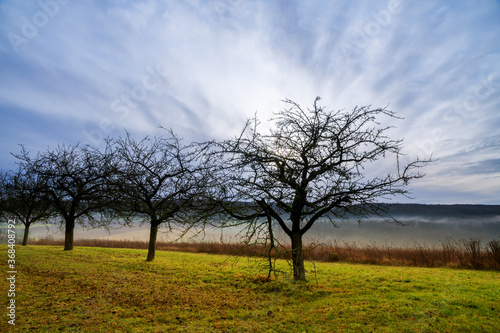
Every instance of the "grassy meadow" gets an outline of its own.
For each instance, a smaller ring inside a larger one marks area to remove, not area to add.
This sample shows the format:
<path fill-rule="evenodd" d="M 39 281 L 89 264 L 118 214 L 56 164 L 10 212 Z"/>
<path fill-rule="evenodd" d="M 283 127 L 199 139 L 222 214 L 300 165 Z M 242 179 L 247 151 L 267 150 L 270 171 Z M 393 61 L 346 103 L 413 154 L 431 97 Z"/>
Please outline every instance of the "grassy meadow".
<path fill-rule="evenodd" d="M 155 261 L 146 263 L 146 250 L 82 247 L 66 252 L 59 246 L 30 245 L 25 247 L 16 246 L 16 327 L 7 324 L 8 317 L 3 314 L 2 331 L 17 332 L 357 332 L 500 332 L 500 272 L 439 268 L 401 267 L 340 263 L 306 263 L 308 282 L 298 283 L 293 281 L 287 261 L 278 261 L 277 266 L 280 271 L 271 281 L 266 281 L 265 261 L 260 258 L 232 257 L 221 255 L 164 251 L 157 251 Z M 4 277 L 1 283 L 2 291 L 9 288 Z M 7 246 L 1 245 L 0 250 L 7 255 Z M 8 270 L 4 259 L 3 272 Z"/>
<path fill-rule="evenodd" d="M 432 246 L 416 243 L 403 246 L 390 246 L 386 244 L 376 244 L 362 245 L 354 243 L 336 241 L 327 243 L 313 243 L 305 244 L 304 253 L 306 259 L 318 262 L 340 262 L 398 266 L 437 267 L 496 270 L 500 271 L 500 240 L 491 240 L 482 246 L 481 240 L 477 238 L 454 240 L 447 238 L 440 246 Z M 157 250 L 244 256 L 257 257 L 267 257 L 269 252 L 269 246 L 262 243 L 258 244 L 246 244 L 234 242 L 167 242 L 159 241 L 155 244 Z M 75 246 L 114 248 L 148 249 L 148 242 L 136 240 L 79 239 L 74 242 Z M 30 241 L 30 244 L 64 246 L 64 241 L 60 239 L 42 238 Z M 289 243 L 279 247 L 280 254 L 272 250 L 272 255 L 281 259 L 291 259 L 291 247 Z"/>

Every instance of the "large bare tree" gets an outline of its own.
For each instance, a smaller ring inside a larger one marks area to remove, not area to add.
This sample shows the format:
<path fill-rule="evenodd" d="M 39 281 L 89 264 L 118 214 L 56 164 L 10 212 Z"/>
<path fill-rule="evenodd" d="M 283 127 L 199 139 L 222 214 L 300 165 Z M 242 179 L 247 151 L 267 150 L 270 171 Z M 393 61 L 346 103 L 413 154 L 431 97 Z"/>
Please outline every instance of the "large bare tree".
<path fill-rule="evenodd" d="M 101 152 L 89 146 L 78 146 L 60 145 L 55 149 L 37 153 L 33 158 L 23 146 L 20 154 L 14 155 L 20 160 L 19 164 L 27 173 L 43 180 L 44 184 L 44 193 L 46 194 L 52 208 L 63 219 L 65 231 L 65 241 L 64 250 L 73 250 L 74 230 L 76 223 L 86 226 L 98 226 L 108 223 L 107 215 L 108 211 L 106 207 L 109 203 L 105 194 L 105 181 L 110 175 L 112 171 L 110 163 L 112 156 L 108 145 L 105 151 Z"/>
<path fill-rule="evenodd" d="M 410 180 L 423 177 L 417 170 L 429 161 L 416 159 L 402 164 L 402 140 L 389 138 L 386 134 L 389 127 L 381 126 L 377 119 L 383 116 L 395 118 L 395 113 L 385 108 L 356 107 L 351 111 L 328 111 L 319 105 L 319 96 L 311 109 L 304 109 L 298 104 L 290 100 L 284 100 L 287 106 L 283 111 L 275 113 L 270 131 L 266 134 L 259 131 L 258 119 L 248 121 L 241 135 L 227 140 L 220 144 L 223 156 L 217 176 L 220 180 L 218 196 L 227 213 L 238 219 L 248 218 L 253 221 L 257 218 L 266 217 L 275 221 L 289 237 L 291 242 L 294 280 L 306 280 L 304 261 L 303 236 L 318 220 L 326 218 L 333 222 L 348 216 L 361 218 L 369 214 L 375 214 L 389 218 L 385 205 L 379 204 L 380 200 L 396 195 L 409 195 L 407 185 Z M 373 167 L 376 160 L 393 158 L 393 170 L 380 169 L 380 176 L 366 176 L 365 171 Z"/>
<path fill-rule="evenodd" d="M 147 261 L 153 261 L 155 256 L 156 242 L 159 228 L 162 223 L 172 227 L 177 225 L 187 229 L 195 225 L 199 219 L 199 215 L 193 214 L 197 209 L 196 202 L 201 195 L 201 179 L 198 172 L 197 159 L 197 149 L 192 145 L 185 146 L 177 136 L 170 130 L 166 137 L 147 137 L 139 141 L 132 138 L 129 133 L 125 138 L 119 138 L 115 143 L 117 175 L 111 181 L 109 189 L 115 189 L 120 196 L 118 208 L 122 216 L 128 219 L 150 224 L 149 248 L 147 257 Z"/>

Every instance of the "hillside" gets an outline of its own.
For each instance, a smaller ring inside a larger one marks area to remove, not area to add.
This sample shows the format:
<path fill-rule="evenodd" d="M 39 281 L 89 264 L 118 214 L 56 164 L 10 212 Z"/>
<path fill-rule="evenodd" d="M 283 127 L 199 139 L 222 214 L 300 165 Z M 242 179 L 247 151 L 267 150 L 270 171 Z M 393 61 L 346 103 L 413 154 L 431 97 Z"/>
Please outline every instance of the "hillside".
<path fill-rule="evenodd" d="M 465 205 L 461 204 L 453 205 L 435 205 L 413 204 L 388 204 L 390 213 L 394 216 L 427 217 L 425 218 L 476 218 L 500 216 L 500 205 Z"/>

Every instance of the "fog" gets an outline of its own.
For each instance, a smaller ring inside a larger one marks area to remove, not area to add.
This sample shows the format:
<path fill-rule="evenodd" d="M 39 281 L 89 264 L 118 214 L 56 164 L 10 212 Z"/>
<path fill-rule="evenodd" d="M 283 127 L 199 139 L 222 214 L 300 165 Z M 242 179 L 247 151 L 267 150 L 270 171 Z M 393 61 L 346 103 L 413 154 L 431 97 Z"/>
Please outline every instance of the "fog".
<path fill-rule="evenodd" d="M 327 243 L 335 241 L 363 244 L 385 244 L 397 246 L 416 243 L 431 245 L 440 245 L 442 241 L 448 238 L 456 240 L 462 239 L 479 238 L 484 242 L 494 239 L 500 239 L 500 216 L 469 218 L 442 218 L 438 219 L 420 218 L 402 218 L 398 220 L 404 224 L 390 223 L 382 220 L 370 219 L 359 223 L 353 220 L 341 221 L 336 222 L 337 227 L 326 221 L 318 221 L 305 235 L 303 240 L 307 243 Z M 75 240 L 82 239 L 136 240 L 143 241 L 149 241 L 149 224 L 141 225 L 137 224 L 130 227 L 112 227 L 108 231 L 102 228 L 98 229 L 83 229 L 79 227 L 75 227 Z M 242 239 L 237 235 L 241 228 L 231 228 L 222 230 L 213 228 L 206 228 L 204 232 L 194 237 L 195 230 L 180 239 L 180 232 L 167 232 L 167 228 L 161 228 L 158 237 L 158 241 L 215 241 L 236 242 Z M 30 227 L 30 239 L 43 238 L 64 239 L 64 231 L 55 225 L 38 225 Z M 287 241 L 287 236 L 276 224 L 274 234 L 281 241 Z M 22 237 L 22 229 L 18 229 L 18 237 Z"/>
<path fill-rule="evenodd" d="M 403 225 L 377 220 L 368 220 L 361 223 L 354 221 L 347 221 L 339 222 L 337 228 L 333 227 L 330 223 L 326 222 L 319 223 L 312 228 L 305 236 L 307 241 L 326 243 L 334 240 L 350 242 L 355 242 L 363 244 L 370 244 L 374 242 L 378 244 L 401 245 L 417 243 L 431 245 L 440 245 L 441 242 L 449 238 L 456 240 L 462 239 L 479 238 L 483 241 L 486 242 L 492 239 L 500 239 L 500 217 L 491 219 L 488 218 L 473 220 L 442 219 L 433 221 L 411 220 L 403 220 Z"/>

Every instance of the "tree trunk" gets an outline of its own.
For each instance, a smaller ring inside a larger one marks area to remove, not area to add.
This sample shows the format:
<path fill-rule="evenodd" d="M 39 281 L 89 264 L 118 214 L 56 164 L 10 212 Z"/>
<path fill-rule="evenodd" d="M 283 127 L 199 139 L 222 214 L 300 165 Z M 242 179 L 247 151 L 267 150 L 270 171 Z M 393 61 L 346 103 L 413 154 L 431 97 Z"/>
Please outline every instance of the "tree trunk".
<path fill-rule="evenodd" d="M 73 250 L 74 229 L 75 225 L 75 220 L 73 219 L 67 219 L 65 225 L 65 238 L 64 249 L 65 251 L 69 251 Z"/>
<path fill-rule="evenodd" d="M 302 246 L 302 234 L 298 232 L 294 232 L 291 236 L 292 248 L 292 258 L 293 268 L 294 280 L 299 281 L 305 281 L 306 279 L 305 275 L 304 258 Z"/>
<path fill-rule="evenodd" d="M 155 255 L 156 241 L 157 237 L 158 229 L 160 223 L 153 221 L 152 220 L 150 230 L 149 247 L 148 251 L 147 260 L 145 260 L 149 262 L 154 260 Z"/>
<path fill-rule="evenodd" d="M 22 245 L 25 246 L 27 245 L 28 241 L 29 233 L 30 223 L 26 223 L 25 226 L 23 240 Z"/>

